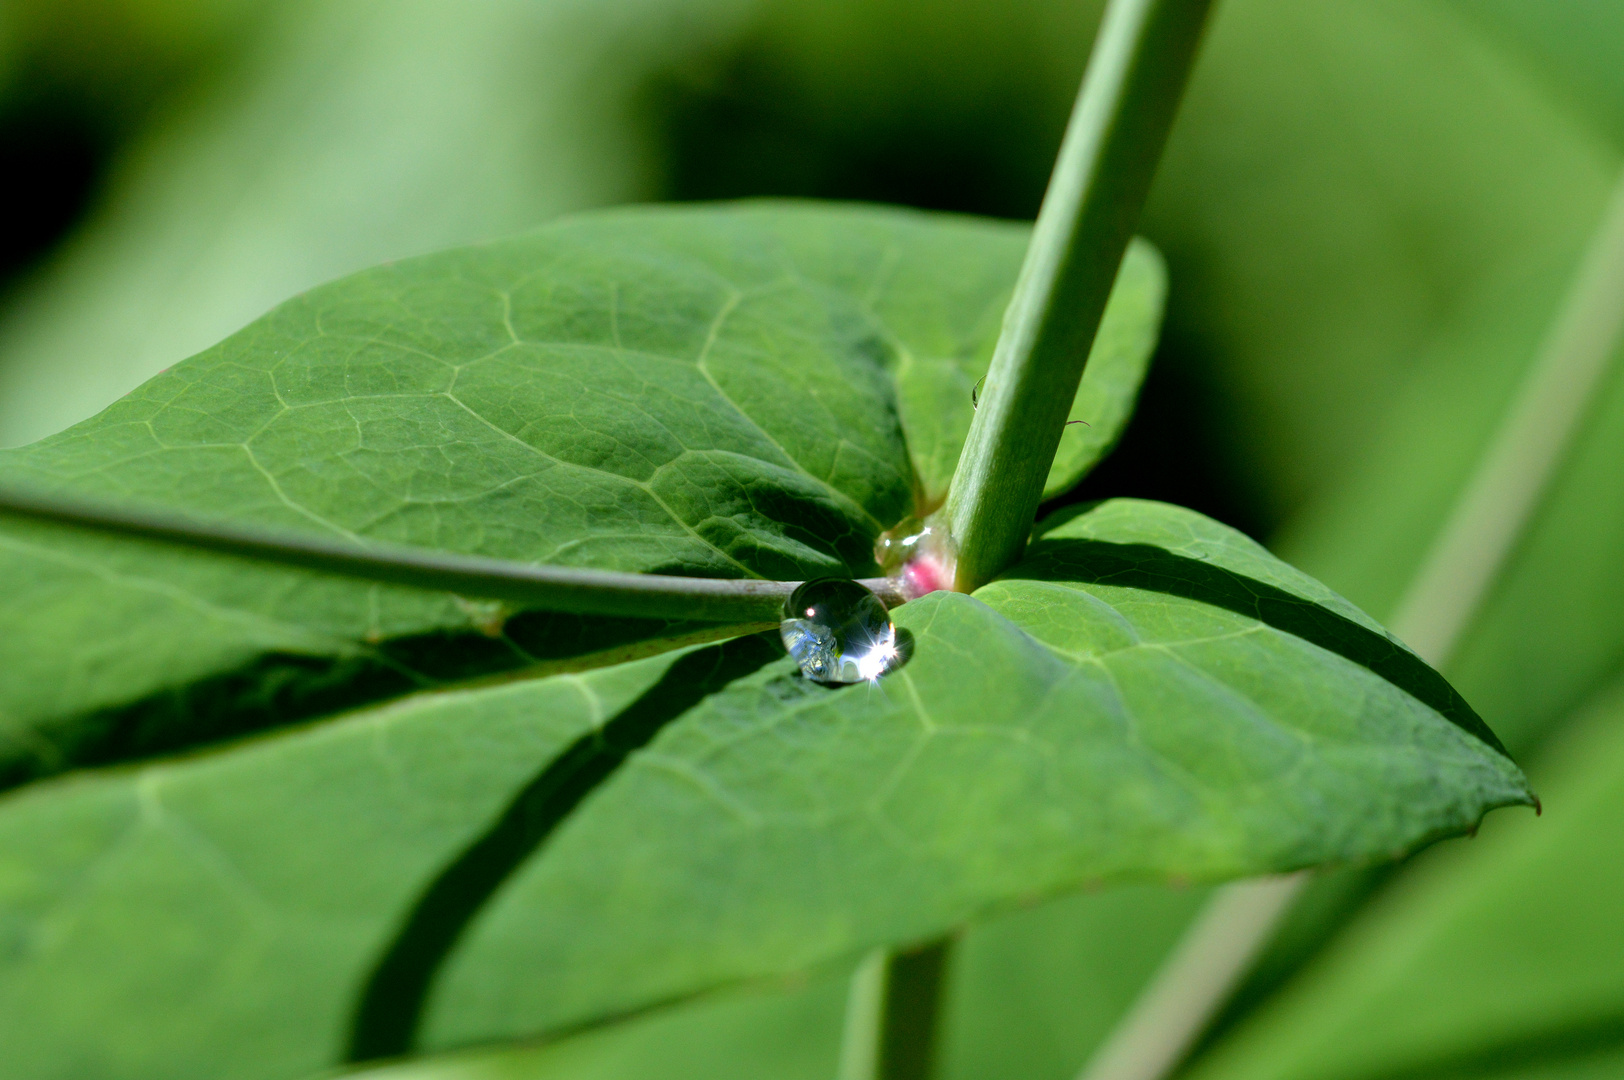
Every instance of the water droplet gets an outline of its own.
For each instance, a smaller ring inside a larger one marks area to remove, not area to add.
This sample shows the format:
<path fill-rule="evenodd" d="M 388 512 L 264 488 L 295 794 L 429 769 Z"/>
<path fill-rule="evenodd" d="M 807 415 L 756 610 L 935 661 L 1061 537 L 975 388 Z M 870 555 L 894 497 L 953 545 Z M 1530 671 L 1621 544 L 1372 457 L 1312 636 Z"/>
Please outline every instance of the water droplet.
<path fill-rule="evenodd" d="M 956 553 L 937 514 L 928 521 L 909 518 L 881 534 L 875 549 L 876 561 L 906 599 L 916 599 L 930 592 L 952 588 L 956 559 Z"/>
<path fill-rule="evenodd" d="M 847 579 L 826 578 L 805 582 L 792 593 L 786 604 L 780 631 L 784 646 L 807 679 L 828 684 L 855 683 L 875 679 L 895 667 L 900 658 L 896 630 L 882 601 L 865 586 Z"/>

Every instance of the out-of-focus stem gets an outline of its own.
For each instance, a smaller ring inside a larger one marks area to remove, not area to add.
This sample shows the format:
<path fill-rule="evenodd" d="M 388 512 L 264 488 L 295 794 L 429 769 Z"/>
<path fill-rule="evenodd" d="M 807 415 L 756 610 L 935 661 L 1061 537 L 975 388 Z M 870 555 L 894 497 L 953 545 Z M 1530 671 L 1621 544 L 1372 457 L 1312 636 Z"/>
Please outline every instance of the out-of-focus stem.
<path fill-rule="evenodd" d="M 1577 275 L 1535 361 L 1450 516 L 1390 621 L 1395 634 L 1436 667 L 1445 664 L 1523 533 L 1583 419 L 1594 392 L 1619 346 L 1624 323 L 1624 182 L 1618 184 Z"/>
<path fill-rule="evenodd" d="M 1239 975 L 1245 972 L 1307 880 L 1307 872 L 1234 883 L 1217 890 L 1187 930 L 1132 1009 L 1095 1054 L 1078 1080 L 1151 1080 L 1166 1076 L 1177 1066 L 1223 1001 L 1227 1000 Z"/>
<path fill-rule="evenodd" d="M 1436 668 L 1446 666 L 1493 586 L 1498 581 L 1584 419 L 1592 396 L 1619 350 L 1624 330 L 1624 181 L 1621 177 L 1559 312 L 1517 394 L 1391 619 L 1393 632 Z M 1216 893 L 1130 1011 L 1080 1074 L 1079 1080 L 1160 1080 L 1176 1067 L 1231 994 L 1309 879 L 1306 872 L 1228 885 Z"/>
<path fill-rule="evenodd" d="M 933 1075 L 937 1032 L 951 939 L 943 937 L 910 948 L 872 952 L 854 973 L 849 991 L 838 1080 L 928 1080 Z"/>

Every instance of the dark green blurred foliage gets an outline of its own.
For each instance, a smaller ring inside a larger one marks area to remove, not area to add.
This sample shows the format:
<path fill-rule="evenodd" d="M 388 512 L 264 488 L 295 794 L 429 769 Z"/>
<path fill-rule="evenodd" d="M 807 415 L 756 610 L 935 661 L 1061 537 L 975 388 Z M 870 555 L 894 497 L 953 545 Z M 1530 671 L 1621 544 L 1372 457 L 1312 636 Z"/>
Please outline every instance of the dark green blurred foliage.
<path fill-rule="evenodd" d="M 116 147 L 141 127 L 157 101 L 203 66 L 255 4 L 255 0 L 230 0 L 192 5 L 94 0 L 51 2 L 13 1 L 0 14 L 0 158 L 14 205 L 0 258 L 0 280 L 7 281 L 39 259 L 82 214 Z"/>
<path fill-rule="evenodd" d="M 1037 209 L 1099 12 L 1099 3 L 1037 3 L 1015 16 L 1003 5 L 961 2 L 950 9 L 903 0 L 837 3 L 766 5 L 758 22 L 726 53 L 654 87 L 655 107 L 665 112 L 669 144 L 667 194 L 676 198 L 727 198 L 765 194 L 865 199 L 1016 218 L 1032 218 Z"/>
<path fill-rule="evenodd" d="M 791 194 L 870 199 L 1018 218 L 1034 212 L 1083 65 L 1098 3 L 623 0 L 594 4 L 80 0 L 14 4 L 5 14 L 1 153 L 36 178 L 38 214 L 5 240 L 8 272 L 33 264 L 54 232 L 60 246 L 12 291 L 0 333 L 0 443 L 21 442 L 65 426 L 294 291 L 374 261 L 522 228 L 569 209 L 635 199 Z M 1073 498 L 1132 493 L 1182 502 L 1244 527 L 1381 618 L 1391 613 L 1534 355 L 1617 175 L 1624 146 L 1624 5 L 1615 0 L 1230 1 L 1221 7 L 1143 227 L 1169 257 L 1172 286 L 1167 333 L 1140 411 L 1121 449 Z M 1624 901 L 1611 861 L 1588 871 L 1580 843 L 1544 863 L 1550 878 L 1515 876 L 1546 824 L 1519 820 L 1474 845 L 1455 844 L 1400 868 L 1330 876 L 1302 903 L 1195 1063 L 1226 1076 L 1313 1075 L 1303 1061 L 1335 1061 L 1339 1076 L 1608 1076 L 1624 1039 L 1606 1020 L 1624 1008 L 1615 950 L 1573 944 L 1600 925 L 1566 913 Z M 1519 758 L 1531 759 L 1624 663 L 1624 377 L 1614 369 L 1542 510 L 1448 672 Z M 1133 998 L 1205 894 L 1152 889 L 1049 900 L 968 932 L 950 970 L 942 1071 L 951 1078 L 1071 1076 Z M 412 1070 L 434 1077 L 829 1076 L 837 1057 L 845 971 L 815 973 L 806 986 L 701 1002 L 557 1044 Z M 1552 760 L 1547 820 L 1555 831 L 1571 789 L 1600 790 L 1619 775 L 1605 699 L 1569 738 L 1604 749 Z M 1461 956 L 1500 948 L 1531 961 L 1474 974 L 1479 997 L 1462 992 Z M 1523 1016 L 1521 1059 L 1490 1040 L 1483 1017 Z M 1399 980 L 1360 967 L 1362 956 L 1390 957 L 1404 941 L 1421 942 Z M 1460 894 L 1502 885 L 1510 914 L 1496 923 Z M 1380 1037 L 1402 1015 L 1422 1015 L 1406 1046 Z M 1519 985 L 1543 974 L 1537 1011 Z M 1463 945 L 1451 926 L 1492 926 Z"/>

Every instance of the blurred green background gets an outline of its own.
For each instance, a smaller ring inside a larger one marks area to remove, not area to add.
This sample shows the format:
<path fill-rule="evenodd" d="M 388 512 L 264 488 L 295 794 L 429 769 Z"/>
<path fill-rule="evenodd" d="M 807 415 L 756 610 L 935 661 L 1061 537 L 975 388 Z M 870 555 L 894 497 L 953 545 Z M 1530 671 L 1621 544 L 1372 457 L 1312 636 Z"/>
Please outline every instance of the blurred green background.
<path fill-rule="evenodd" d="M 11 0 L 0 7 L 0 150 L 13 193 L 0 259 L 0 445 L 18 445 L 66 427 L 305 287 L 376 262 L 521 230 L 571 210 L 629 201 L 787 195 L 872 200 L 1022 219 L 1035 213 L 1101 7 L 1085 0 Z M 1169 322 L 1140 411 L 1120 450 L 1068 500 L 1123 494 L 1180 501 L 1244 529 L 1380 617 L 1389 617 L 1533 359 L 1624 165 L 1624 0 L 1222 0 L 1142 226 L 1171 265 Z M 1617 356 L 1538 514 L 1447 671 L 1535 778 L 1546 815 L 1497 814 L 1476 840 L 1448 842 L 1400 867 L 1323 872 L 1186 1068 L 1199 1077 L 1602 1077 L 1624 1065 L 1624 431 L 1624 382 Z M 1204 891 L 1142 888 L 1052 899 L 967 930 L 951 967 L 940 1071 L 953 1079 L 1072 1077 L 1132 1001 L 1205 898 Z M 502 1049 L 402 1069 L 432 1077 L 833 1077 L 848 973 L 827 970 L 790 986 L 709 999 L 542 1047 Z"/>

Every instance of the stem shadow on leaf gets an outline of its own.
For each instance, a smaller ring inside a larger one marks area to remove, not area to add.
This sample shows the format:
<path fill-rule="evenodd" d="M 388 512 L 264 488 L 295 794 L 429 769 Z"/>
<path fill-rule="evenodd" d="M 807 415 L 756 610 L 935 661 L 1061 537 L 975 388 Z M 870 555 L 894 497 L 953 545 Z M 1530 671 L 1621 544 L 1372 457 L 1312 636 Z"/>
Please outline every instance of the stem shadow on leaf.
<path fill-rule="evenodd" d="M 447 865 L 422 893 L 365 983 L 354 1014 L 346 1058 L 352 1062 L 403 1054 L 411 1049 L 433 981 L 470 923 L 500 888 L 594 790 L 610 778 L 634 751 L 646 745 L 666 726 L 710 694 L 784 656 L 773 634 L 739 638 L 696 650 L 678 659 L 652 687 L 601 727 L 582 735 L 522 788 L 486 830 Z"/>
<path fill-rule="evenodd" d="M 1004 574 L 1003 578 L 1105 585 L 1153 591 L 1223 608 L 1294 635 L 1366 668 L 1405 691 L 1504 756 L 1511 756 L 1485 722 L 1444 678 L 1413 653 L 1386 637 L 1326 608 L 1284 590 L 1204 561 L 1183 556 L 1149 544 L 1123 544 L 1087 539 L 1053 539 L 1033 543 L 1026 558 Z"/>

